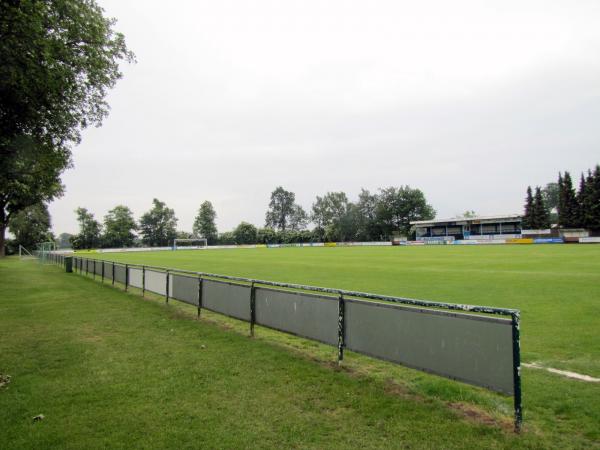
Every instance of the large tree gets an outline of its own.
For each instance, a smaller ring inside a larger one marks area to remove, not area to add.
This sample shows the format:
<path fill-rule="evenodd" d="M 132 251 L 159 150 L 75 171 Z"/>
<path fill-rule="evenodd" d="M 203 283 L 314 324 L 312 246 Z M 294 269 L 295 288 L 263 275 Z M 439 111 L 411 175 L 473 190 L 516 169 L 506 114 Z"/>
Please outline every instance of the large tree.
<path fill-rule="evenodd" d="M 133 214 L 129 207 L 122 205 L 118 205 L 109 211 L 104 220 L 104 231 L 103 242 L 104 246 L 113 248 L 132 247 L 136 237 L 134 233 L 137 227 Z"/>
<path fill-rule="evenodd" d="M 306 229 L 309 220 L 309 216 L 301 206 L 295 203 L 293 206 L 292 212 L 289 218 L 288 227 L 290 231 L 300 231 Z"/>
<path fill-rule="evenodd" d="M 410 221 L 429 220 L 435 218 L 435 211 L 432 206 L 427 203 L 425 196 L 422 191 L 418 189 L 414 189 L 409 186 L 402 186 L 400 187 L 391 187 L 380 189 L 380 193 L 377 210 L 377 219 L 382 229 L 383 234 L 390 238 L 396 233 L 400 233 L 404 235 L 409 235 L 411 228 Z"/>
<path fill-rule="evenodd" d="M 328 192 L 323 197 L 317 196 L 315 201 L 312 206 L 311 220 L 315 223 L 316 228 L 322 239 L 327 238 L 332 239 L 336 237 L 337 232 L 335 228 L 341 221 L 348 211 L 349 202 L 345 192 Z"/>
<path fill-rule="evenodd" d="M 279 186 L 271 193 L 271 197 L 268 209 L 265 216 L 265 226 L 271 228 L 282 231 L 284 231 L 290 227 L 290 223 L 298 212 L 298 207 L 303 212 L 300 206 L 295 205 L 295 195 L 293 192 L 285 190 L 283 187 Z"/>
<path fill-rule="evenodd" d="M 54 240 L 50 231 L 51 225 L 51 219 L 46 204 L 38 204 L 26 208 L 13 215 L 9 223 L 9 230 L 15 237 L 14 246 L 21 245 L 29 250 L 33 250 L 39 243 L 47 241 Z"/>
<path fill-rule="evenodd" d="M 371 194 L 367 189 L 361 189 L 356 206 L 358 217 L 358 228 L 357 232 L 359 239 L 367 241 L 378 240 L 380 237 L 380 228 L 377 223 L 377 208 L 378 198 L 377 194 Z"/>
<path fill-rule="evenodd" d="M 94 0 L 2 0 L 0 4 L 0 256 L 4 255 L 5 230 L 12 216 L 27 207 L 49 201 L 63 193 L 59 175 L 71 164 L 71 148 L 81 139 L 81 130 L 90 125 L 100 125 L 109 110 L 105 98 L 108 91 L 122 75 L 118 68 L 121 60 L 133 61 L 133 55 L 126 47 L 123 35 L 114 31 L 115 20 L 104 17 L 103 11 Z"/>
<path fill-rule="evenodd" d="M 564 175 L 559 174 L 559 179 L 558 183 L 559 187 L 558 216 L 559 225 L 563 228 L 576 228 L 580 226 L 579 219 L 579 207 L 576 195 L 569 172 L 565 171 Z"/>
<path fill-rule="evenodd" d="M 534 225 L 535 221 L 534 212 L 534 200 L 532 191 L 531 186 L 528 186 L 527 191 L 525 204 L 524 209 L 524 213 L 522 223 L 522 229 L 532 229 L 536 228 Z"/>
<path fill-rule="evenodd" d="M 168 246 L 177 236 L 176 228 L 178 220 L 175 216 L 174 210 L 167 207 L 165 203 L 155 198 L 153 201 L 153 208 L 144 214 L 143 214 L 139 222 L 139 228 L 143 243 L 150 246 Z"/>
<path fill-rule="evenodd" d="M 545 203 L 550 212 L 558 207 L 559 199 L 559 184 L 555 182 L 551 182 L 546 184 L 546 186 L 542 188 L 542 194 L 544 198 Z"/>
<path fill-rule="evenodd" d="M 74 249 L 90 249 L 99 247 L 101 243 L 101 225 L 87 209 L 79 207 L 75 211 L 79 225 L 79 233 L 71 238 L 71 242 Z"/>
<path fill-rule="evenodd" d="M 546 229 L 550 227 L 550 216 L 549 211 L 546 205 L 544 196 L 540 187 L 536 187 L 533 203 L 533 207 L 532 214 L 533 219 L 532 228 L 537 229 Z"/>
<path fill-rule="evenodd" d="M 590 173 L 586 179 L 586 221 L 585 226 L 596 231 L 600 230 L 600 165 L 596 165 L 594 171 Z"/>
<path fill-rule="evenodd" d="M 193 225 L 193 234 L 197 237 L 202 237 L 206 238 L 209 245 L 215 244 L 218 238 L 218 233 L 215 221 L 217 216 L 211 201 L 204 201 L 201 205 Z"/>

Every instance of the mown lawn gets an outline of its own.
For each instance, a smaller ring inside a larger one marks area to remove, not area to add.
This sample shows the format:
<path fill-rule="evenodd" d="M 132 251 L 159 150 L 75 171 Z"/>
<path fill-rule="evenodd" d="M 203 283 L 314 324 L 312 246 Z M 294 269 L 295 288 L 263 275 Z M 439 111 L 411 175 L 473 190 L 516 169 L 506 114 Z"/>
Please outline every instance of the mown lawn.
<path fill-rule="evenodd" d="M 525 430 L 519 437 L 510 432 L 511 399 L 466 385 L 349 353 L 341 370 L 335 367 L 335 349 L 258 327 L 256 339 L 247 337 L 247 325 L 210 313 L 195 321 L 195 310 L 175 303 L 166 305 L 159 299 L 146 299 L 74 274 L 64 274 L 59 268 L 9 259 L 0 261 L 0 374 L 12 376 L 9 384 L 0 388 L 0 448 L 357 448 L 507 448 L 590 447 L 599 444 L 600 403 L 599 386 L 569 380 L 539 371 L 524 370 Z M 43 413 L 46 419 L 33 423 L 32 417 Z"/>
<path fill-rule="evenodd" d="M 268 280 L 291 282 L 433 300 L 522 309 L 522 348 L 524 360 L 600 377 L 600 245 L 586 245 L 520 245 L 393 247 L 300 248 L 179 251 L 107 254 L 95 254 L 100 258 L 118 261 L 250 277 Z"/>

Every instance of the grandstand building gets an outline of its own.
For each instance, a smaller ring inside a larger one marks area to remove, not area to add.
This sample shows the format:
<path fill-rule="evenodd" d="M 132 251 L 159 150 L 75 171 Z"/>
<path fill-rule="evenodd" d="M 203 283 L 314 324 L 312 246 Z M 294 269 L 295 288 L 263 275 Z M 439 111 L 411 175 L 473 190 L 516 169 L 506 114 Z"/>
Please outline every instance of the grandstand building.
<path fill-rule="evenodd" d="M 414 221 L 409 223 L 414 227 L 417 240 L 452 240 L 516 238 L 521 237 L 522 215 L 518 214 L 511 214 L 507 215 L 479 216 L 469 218 L 459 217 L 461 218 L 438 219 L 423 221 Z"/>

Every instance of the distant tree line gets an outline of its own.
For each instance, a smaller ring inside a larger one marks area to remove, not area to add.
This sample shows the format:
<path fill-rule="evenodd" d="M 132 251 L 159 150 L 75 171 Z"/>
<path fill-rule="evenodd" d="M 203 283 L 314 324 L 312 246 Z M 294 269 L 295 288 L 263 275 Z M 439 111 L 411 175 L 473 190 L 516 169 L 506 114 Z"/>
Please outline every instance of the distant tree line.
<path fill-rule="evenodd" d="M 140 246 L 146 246 L 155 247 L 172 245 L 174 238 L 190 238 L 194 236 L 205 236 L 209 242 L 213 244 L 217 242 L 217 231 L 215 223 L 216 214 L 212 205 L 208 200 L 202 203 L 194 223 L 193 233 L 188 233 L 177 231 L 178 220 L 173 209 L 169 208 L 165 203 L 155 198 L 151 209 L 143 214 L 137 222 L 135 219 L 133 213 L 129 207 L 119 204 L 109 211 L 102 224 L 85 208 L 79 208 L 75 210 L 79 227 L 79 233 L 71 236 L 64 234 L 60 237 L 68 236 L 73 249 L 108 248 L 120 248 Z"/>
<path fill-rule="evenodd" d="M 596 165 L 595 169 L 581 174 L 578 189 L 574 188 L 570 172 L 559 173 L 557 182 L 547 184 L 545 188 L 536 187 L 533 195 L 531 187 L 528 186 L 524 212 L 523 229 L 545 229 L 550 227 L 552 222 L 563 228 L 583 228 L 593 230 L 600 230 L 600 165 Z"/>
<path fill-rule="evenodd" d="M 170 246 L 175 238 L 206 238 L 209 245 L 302 243 L 330 241 L 358 241 L 389 240 L 395 235 L 409 235 L 411 231 L 410 221 L 432 219 L 435 215 L 434 209 L 428 204 L 422 191 L 408 186 L 382 188 L 376 194 L 362 189 L 356 202 L 350 202 L 345 192 L 329 192 L 322 196 L 317 196 L 308 214 L 296 201 L 295 194 L 279 186 L 272 192 L 265 216 L 265 226 L 261 228 L 247 222 L 242 222 L 231 231 L 219 233 L 215 223 L 217 214 L 210 200 L 202 203 L 195 218 L 191 233 L 177 230 L 178 220 L 173 209 L 157 199 L 153 199 L 153 206 L 136 221 L 131 210 L 127 206 L 119 205 L 110 210 L 101 224 L 86 208 L 77 208 L 75 212 L 79 226 L 79 233 L 75 235 L 61 234 L 61 243 L 68 239 L 74 249 L 145 246 Z M 312 229 L 307 228 L 310 223 L 315 224 Z"/>

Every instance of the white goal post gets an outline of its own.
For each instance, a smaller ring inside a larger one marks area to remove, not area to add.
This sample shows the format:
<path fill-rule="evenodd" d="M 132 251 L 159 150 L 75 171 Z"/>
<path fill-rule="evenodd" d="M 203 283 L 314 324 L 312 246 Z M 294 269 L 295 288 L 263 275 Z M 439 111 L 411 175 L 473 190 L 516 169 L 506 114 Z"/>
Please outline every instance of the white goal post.
<path fill-rule="evenodd" d="M 35 259 L 36 257 L 27 249 L 21 245 L 19 243 L 19 258 L 22 259 Z"/>
<path fill-rule="evenodd" d="M 191 238 L 189 239 L 174 239 L 173 244 L 173 250 L 188 249 L 203 249 L 207 247 L 207 238 Z"/>

